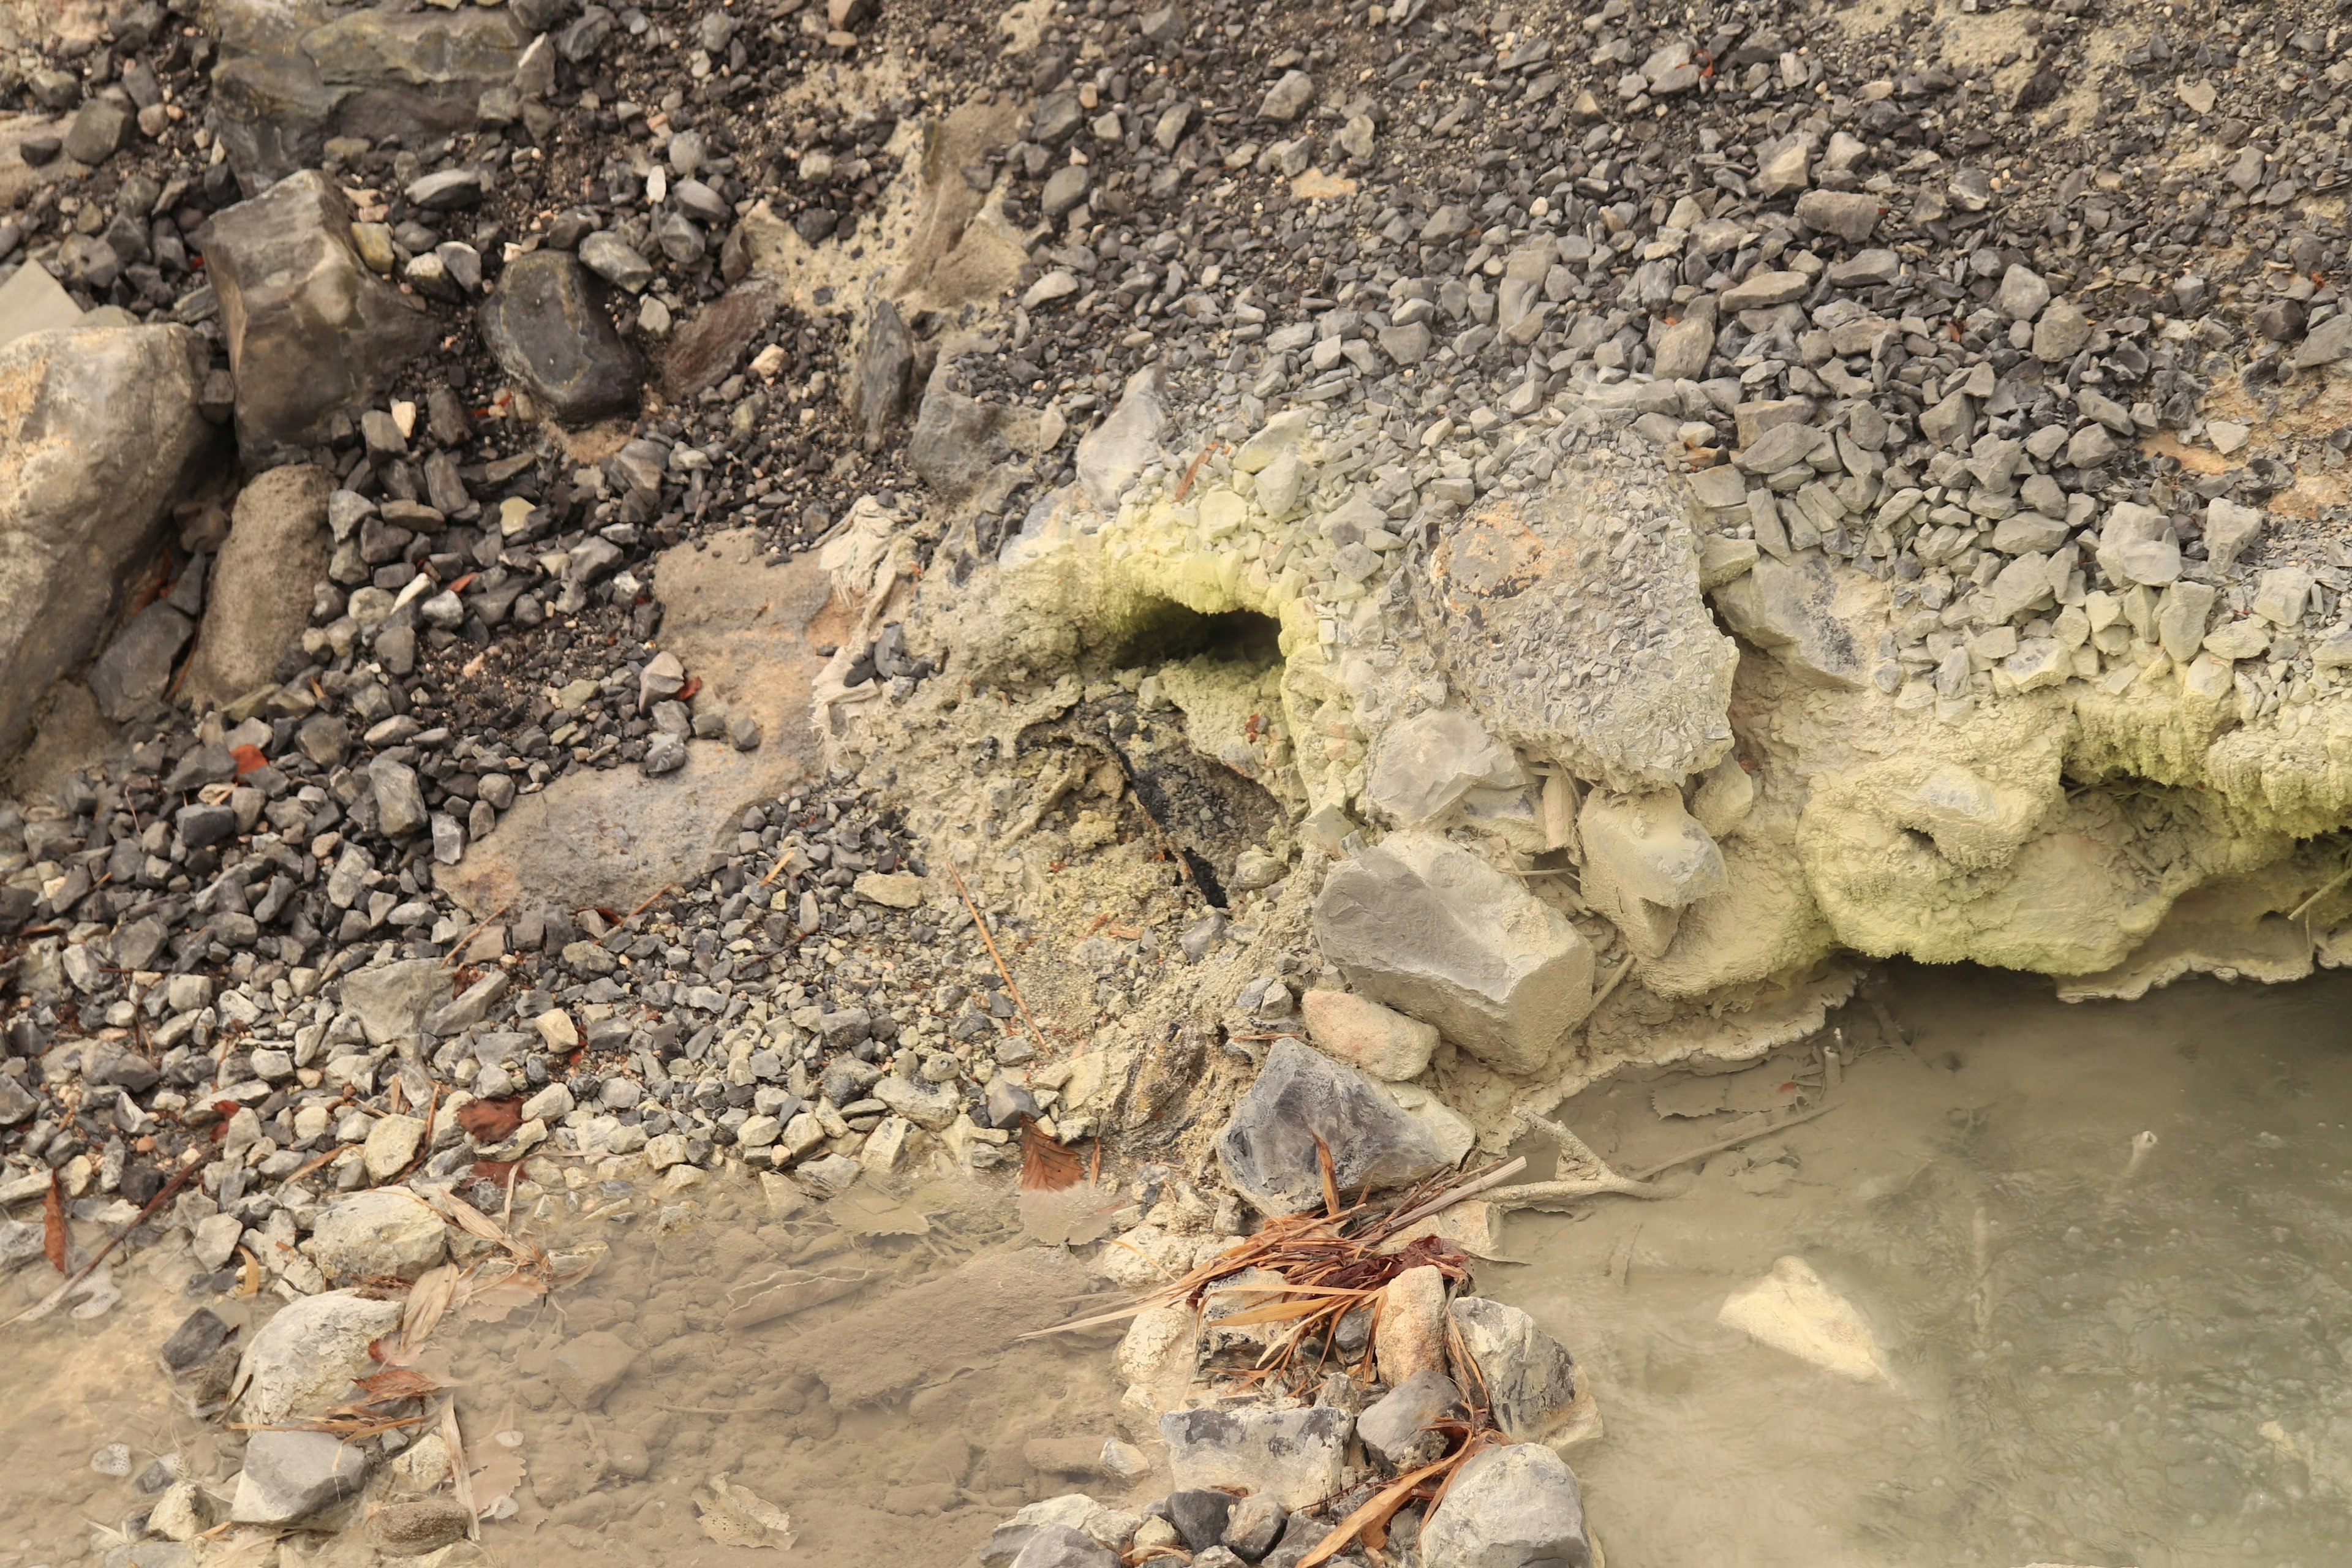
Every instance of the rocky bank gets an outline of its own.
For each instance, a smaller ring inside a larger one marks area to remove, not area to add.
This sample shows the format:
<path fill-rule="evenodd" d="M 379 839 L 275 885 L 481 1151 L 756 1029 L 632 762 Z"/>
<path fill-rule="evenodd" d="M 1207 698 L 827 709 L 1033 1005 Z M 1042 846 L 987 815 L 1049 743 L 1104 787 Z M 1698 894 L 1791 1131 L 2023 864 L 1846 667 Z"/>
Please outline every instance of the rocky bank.
<path fill-rule="evenodd" d="M 1977 963 L 2050 975 L 2069 996 L 2131 996 L 2192 971 L 2290 980 L 2352 952 L 2340 832 L 2352 817 L 2352 627 L 2343 469 L 2352 441 L 2341 39 L 2329 12 L 2095 0 L 1529 5 L 735 4 L 354 6 L 313 0 L 75 4 L 0 16 L 0 728 L 14 797 L 0 812 L 5 1257 L 38 1258 L 37 1199 L 190 1255 L 198 1289 L 231 1289 L 248 1255 L 292 1305 L 322 1299 L 352 1203 L 377 1193 L 552 1194 L 561 1163 L 684 1193 L 707 1173 L 767 1174 L 807 1194 L 1016 1160 L 1022 1130 L 1099 1149 L 1140 1202 L 1123 1246 L 1180 1274 L 1265 1218 L 1320 1203 L 1311 1126 L 1350 1185 L 1398 1186 L 1503 1150 L 1564 1095 L 1623 1063 L 1753 1057 L 1820 1028 L 1874 958 Z M 1248 1548 L 1176 1512 L 1167 1532 L 1202 1553 Z M 1431 1518 L 1426 1561 L 1470 1553 Z"/>

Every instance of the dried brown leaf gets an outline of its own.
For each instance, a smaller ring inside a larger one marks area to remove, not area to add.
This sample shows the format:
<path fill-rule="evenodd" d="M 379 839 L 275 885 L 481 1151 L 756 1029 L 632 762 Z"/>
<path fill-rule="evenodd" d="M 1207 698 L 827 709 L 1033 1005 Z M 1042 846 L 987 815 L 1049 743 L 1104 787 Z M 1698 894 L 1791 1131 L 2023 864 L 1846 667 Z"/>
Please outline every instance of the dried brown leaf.
<path fill-rule="evenodd" d="M 486 1516 L 514 1493 L 525 1478 L 526 1467 L 521 1452 L 523 1438 L 509 1412 L 485 1447 L 484 1463 L 471 1477 L 471 1489 L 477 1518 Z"/>
<path fill-rule="evenodd" d="M 453 1488 L 457 1502 L 467 1510 L 469 1518 L 478 1518 L 464 1443 L 452 1400 L 444 1405 L 441 1420 L 441 1431 L 450 1459 Z"/>
<path fill-rule="evenodd" d="M 908 1204 L 862 1185 L 849 1189 L 825 1205 L 826 1215 L 850 1234 L 859 1236 L 927 1235 L 931 1226 L 922 1214 Z"/>
<path fill-rule="evenodd" d="M 1027 1191 L 1059 1191 L 1075 1185 L 1084 1174 L 1084 1165 L 1073 1150 L 1042 1132 L 1033 1120 L 1023 1119 L 1023 1162 L 1020 1186 Z"/>
<path fill-rule="evenodd" d="M 547 1294 L 545 1285 L 531 1278 L 516 1272 L 468 1285 L 458 1300 L 468 1320 L 484 1322 L 500 1321 L 516 1310 L 535 1305 Z"/>
<path fill-rule="evenodd" d="M 393 1366 L 353 1381 L 369 1394 L 368 1403 L 385 1403 L 412 1398 L 421 1398 L 451 1386 L 446 1381 L 412 1366 Z"/>
<path fill-rule="evenodd" d="M 734 1484 L 723 1474 L 712 1478 L 708 1493 L 698 1493 L 694 1500 L 700 1512 L 700 1525 L 706 1536 L 723 1546 L 789 1549 L 794 1542 L 789 1514 L 743 1488 Z"/>
<path fill-rule="evenodd" d="M 459 1270 L 453 1265 L 444 1264 L 426 1272 L 415 1284 L 403 1309 L 401 1341 L 403 1350 L 413 1354 L 433 1333 L 454 1301 L 459 1284 Z"/>
<path fill-rule="evenodd" d="M 1127 1203 L 1116 1187 L 1106 1187 L 1090 1179 L 1083 1179 L 1060 1191 L 1033 1190 L 1022 1193 L 1018 1205 L 1025 1233 L 1048 1245 L 1083 1245 L 1101 1238 L 1110 1228 L 1112 1218 Z"/>

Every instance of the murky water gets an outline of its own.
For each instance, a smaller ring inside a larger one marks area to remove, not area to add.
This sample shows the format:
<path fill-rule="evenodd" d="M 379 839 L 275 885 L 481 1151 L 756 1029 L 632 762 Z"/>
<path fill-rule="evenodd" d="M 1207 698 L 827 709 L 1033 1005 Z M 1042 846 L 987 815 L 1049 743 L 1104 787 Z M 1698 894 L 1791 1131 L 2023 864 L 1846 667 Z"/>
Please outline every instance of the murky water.
<path fill-rule="evenodd" d="M 1601 1200 L 1574 1216 L 1516 1215 L 1507 1239 L 1524 1265 L 1482 1267 L 1481 1289 L 1527 1307 L 1591 1367 L 1607 1429 L 1571 1456 L 1613 1568 L 2008 1568 L 2041 1562 L 2146 1568 L 2330 1568 L 2346 1561 L 2352 1502 L 2352 976 L 2287 989 L 2182 984 L 2134 1006 L 2063 1007 L 2002 976 L 1906 971 L 1877 993 L 1899 1031 L 1852 1008 L 1842 1062 L 1795 1050 L 1743 1073 L 1605 1085 L 1563 1108 L 1563 1120 L 1629 1173 L 1738 1131 L 1757 1113 L 1827 1103 L 1822 1117 L 1709 1159 L 1669 1201 Z M 542 1246 L 597 1253 L 593 1270 L 545 1302 L 453 1312 L 421 1366 L 451 1381 L 480 1501 L 508 1496 L 481 1533 L 488 1560 L 516 1565 L 757 1563 L 740 1519 L 707 1522 L 729 1488 L 791 1513 L 795 1563 L 966 1563 L 995 1522 L 1026 1501 L 1077 1489 L 1129 1506 L 1165 1491 L 1165 1468 L 1125 1482 L 1100 1468 L 1105 1441 L 1123 1434 L 1106 1333 L 1016 1344 L 1014 1334 L 1079 1312 L 1099 1283 L 1054 1250 L 1024 1245 L 1009 1193 L 961 1183 L 774 1214 L 756 1185 L 721 1181 L 658 1198 L 579 1171 L 516 1204 L 516 1231 Z M 138 1479 L 161 1457 L 226 1496 L 237 1446 L 179 1403 L 153 1352 L 193 1305 L 257 1326 L 269 1302 L 187 1295 L 185 1254 L 156 1248 L 119 1269 L 121 1302 L 92 1321 L 58 1316 L 0 1340 L 0 1568 L 97 1563 L 152 1501 Z M 1891 1382 L 1846 1382 L 1717 1322 L 1727 1295 L 1800 1256 L 1869 1321 Z M 580 1388 L 583 1343 L 626 1363 L 609 1392 Z M 47 1282 L 37 1267 L 0 1284 L 3 1316 Z M 316 1538 L 279 1553 L 284 1568 L 345 1560 Z"/>
<path fill-rule="evenodd" d="M 1741 1113 L 1827 1100 L 1836 1110 L 1707 1163 L 1685 1194 L 1664 1203 L 1603 1199 L 1575 1216 L 1514 1215 L 1507 1243 L 1527 1265 L 1481 1269 L 1481 1288 L 1528 1309 L 1591 1366 L 1607 1427 L 1602 1440 L 1570 1455 L 1612 1567 L 2000 1568 L 2038 1562 L 2161 1568 L 2320 1568 L 2347 1562 L 2352 1538 L 2352 975 L 2286 989 L 2185 983 L 2136 1005 L 2063 1006 L 2000 975 L 1909 970 L 1877 993 L 1910 1043 L 1890 1043 L 1865 1006 L 1849 1023 L 1850 1068 L 1792 1052 L 1736 1078 L 1604 1086 L 1563 1107 L 1563 1119 L 1621 1169 L 1636 1170 L 1736 1131 Z M 1890 1384 L 1844 1381 L 1717 1323 L 1727 1295 L 1798 1255 L 1866 1318 L 1894 1373 Z M 2127 1177 L 2135 1135 L 2158 1139 Z"/>
<path fill-rule="evenodd" d="M 507 1496 L 481 1529 L 487 1560 L 510 1565 L 774 1563 L 739 1518 L 706 1524 L 725 1485 L 790 1514 L 793 1563 L 832 1568 L 890 1560 L 946 1564 L 969 1561 L 995 1524 L 1027 1501 L 1080 1489 L 1113 1504 L 1152 1479 L 1124 1480 L 1098 1468 L 1106 1440 L 1118 1435 L 1118 1394 L 1108 1353 L 1118 1331 L 1016 1344 L 1014 1335 L 1126 1298 L 1085 1299 L 1103 1287 L 1064 1252 L 1023 1244 L 1011 1194 L 965 1183 L 922 1187 L 897 1201 L 862 1193 L 777 1219 L 751 1183 L 714 1183 L 664 1199 L 589 1179 L 517 1204 L 514 1232 L 542 1246 L 596 1256 L 592 1272 L 539 1304 L 455 1310 L 424 1352 L 419 1369 L 451 1382 L 478 1505 Z M 166 1456 L 226 1500 L 238 1449 L 177 1401 L 154 1350 L 195 1304 L 257 1326 L 272 1303 L 185 1295 L 186 1258 L 161 1251 L 125 1278 L 123 1304 L 89 1323 L 58 1318 L 9 1331 L 3 1366 L 12 1395 L 0 1425 L 0 1568 L 98 1562 L 154 1500 L 137 1482 L 152 1460 Z M 279 1563 L 341 1562 L 351 1546 L 295 1536 Z M 89 1457 L 116 1442 L 127 1446 L 129 1475 L 100 1474 Z M 0 1316 L 35 1293 L 20 1275 Z M 592 1384 L 618 1363 L 626 1365 L 608 1392 Z"/>

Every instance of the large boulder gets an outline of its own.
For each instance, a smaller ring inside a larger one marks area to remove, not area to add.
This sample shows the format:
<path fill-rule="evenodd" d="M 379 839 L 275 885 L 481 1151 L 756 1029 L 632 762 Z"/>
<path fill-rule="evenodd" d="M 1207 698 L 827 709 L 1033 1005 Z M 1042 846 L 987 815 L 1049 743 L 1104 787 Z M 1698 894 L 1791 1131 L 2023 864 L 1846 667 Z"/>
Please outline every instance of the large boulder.
<path fill-rule="evenodd" d="M 1542 489 L 1497 493 L 1445 530 L 1413 584 L 1443 671 L 1497 739 L 1528 755 L 1552 758 L 1574 774 L 1620 789 L 1671 787 L 1717 761 L 1731 742 L 1727 710 L 1738 650 L 1717 627 L 1700 592 L 1697 554 L 1682 493 L 1646 441 L 1628 431 L 1612 437 L 1598 433 L 1590 448 L 1563 461 Z"/>
<path fill-rule="evenodd" d="M 250 457 L 318 441 L 333 413 L 366 407 L 382 394 L 404 362 L 428 350 L 437 334 L 433 321 L 366 268 L 351 238 L 352 211 L 340 191 L 316 170 L 305 170 L 215 216 L 195 236 L 215 292 L 236 387 L 236 416 L 239 443 Z"/>
<path fill-rule="evenodd" d="M 399 1325 L 403 1308 L 398 1300 L 373 1300 L 349 1290 L 335 1290 L 300 1299 L 283 1308 L 247 1343 L 235 1385 L 242 1421 L 256 1427 L 280 1425 L 294 1417 L 317 1414 L 354 1398 L 352 1381 L 374 1369 L 369 1344 Z"/>
<path fill-rule="evenodd" d="M 230 531 L 211 568 L 205 613 L 184 689 L 194 704 L 225 704 L 274 680 L 279 659 L 310 621 L 315 584 L 324 577 L 328 563 L 327 498 L 334 487 L 333 476 L 315 466 L 293 465 L 268 470 L 246 486 L 236 500 Z"/>
<path fill-rule="evenodd" d="M 158 542 L 163 513 L 211 429 L 198 413 L 203 347 L 191 332 L 175 326 L 36 331 L 0 347 L 0 664 L 9 674 L 0 695 L 0 756 L 16 750 L 50 681 L 90 655 L 131 575 Z"/>
<path fill-rule="evenodd" d="M 1449 1164 L 1444 1150 L 1422 1122 L 1407 1114 L 1361 1074 L 1286 1037 L 1275 1041 L 1256 1081 L 1238 1102 L 1216 1145 L 1221 1166 L 1237 1191 L 1263 1213 L 1277 1215 L 1321 1206 L 1324 1199 L 1318 1137 L 1330 1152 L 1334 1180 L 1343 1191 L 1399 1186 L 1423 1178 Z"/>
<path fill-rule="evenodd" d="M 1564 916 L 1473 854 L 1437 836 L 1409 832 L 1391 835 L 1329 875 L 1317 906 L 1314 922 L 1325 956 L 1339 966 L 1357 990 L 1436 1026 L 1442 1034 L 1500 1071 L 1523 1074 L 1537 1071 L 1591 1006 L 1592 951 Z"/>
<path fill-rule="evenodd" d="M 606 287 L 589 274 L 571 253 L 541 249 L 511 262 L 480 311 L 484 339 L 502 369 L 562 424 L 579 426 L 633 408 L 644 374 L 643 361 L 616 331 L 604 306 Z"/>
<path fill-rule="evenodd" d="M 315 0 L 218 0 L 206 10 L 218 47 L 212 92 L 228 162 L 246 191 L 257 190 L 320 160 L 329 136 L 412 137 L 440 135 L 473 127 L 482 92 L 509 83 L 530 33 L 509 6 L 442 8 L 343 7 Z"/>
<path fill-rule="evenodd" d="M 1586 1568 L 1591 1560 L 1576 1479 L 1558 1454 L 1546 1447 L 1524 1444 L 1486 1449 L 1462 1464 L 1422 1531 L 1420 1542 L 1424 1568 Z"/>

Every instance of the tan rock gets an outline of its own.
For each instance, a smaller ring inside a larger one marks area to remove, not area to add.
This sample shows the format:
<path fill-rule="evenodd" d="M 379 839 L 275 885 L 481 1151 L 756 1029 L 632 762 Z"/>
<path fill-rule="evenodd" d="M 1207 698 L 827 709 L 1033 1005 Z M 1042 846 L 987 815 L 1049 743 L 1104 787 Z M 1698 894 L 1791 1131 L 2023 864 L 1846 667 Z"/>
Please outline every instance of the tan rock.
<path fill-rule="evenodd" d="M 1446 1288 L 1444 1275 L 1436 1267 L 1425 1265 L 1403 1271 L 1384 1288 L 1374 1346 L 1380 1377 L 1392 1387 L 1423 1370 L 1446 1373 Z"/>
<path fill-rule="evenodd" d="M 382 1183 L 393 1179 L 415 1159 L 425 1133 L 425 1124 L 421 1119 L 400 1115 L 382 1117 L 370 1130 L 362 1146 L 362 1161 L 371 1182 Z"/>
<path fill-rule="evenodd" d="M 1425 1069 L 1440 1038 L 1438 1029 L 1366 997 L 1340 991 L 1318 989 L 1307 991 L 1302 1001 L 1302 1013 L 1312 1041 L 1318 1048 L 1379 1079 L 1398 1082 L 1416 1078 Z"/>
<path fill-rule="evenodd" d="M 334 480 L 323 468 L 292 464 L 268 471 L 245 487 L 236 499 L 229 534 L 211 569 L 205 616 L 184 689 L 195 703 L 225 704 L 273 681 L 279 658 L 310 622 L 314 585 L 325 576 L 330 552 L 325 507 Z"/>

